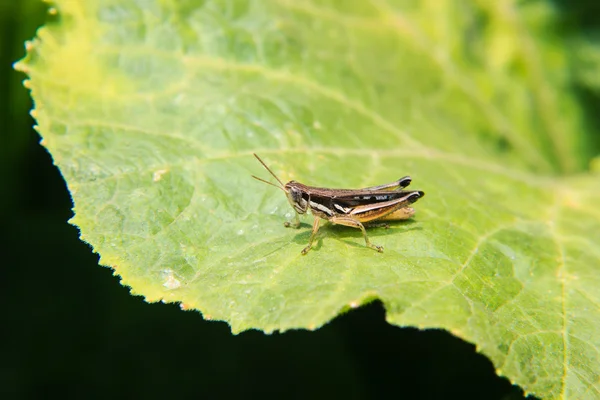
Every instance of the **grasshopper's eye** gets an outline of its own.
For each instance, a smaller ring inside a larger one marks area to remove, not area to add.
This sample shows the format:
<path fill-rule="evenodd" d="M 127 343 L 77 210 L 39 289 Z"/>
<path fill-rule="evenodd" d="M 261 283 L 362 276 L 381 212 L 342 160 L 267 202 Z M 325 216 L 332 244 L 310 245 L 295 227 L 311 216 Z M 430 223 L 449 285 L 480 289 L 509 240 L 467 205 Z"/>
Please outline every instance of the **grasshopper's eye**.
<path fill-rule="evenodd" d="M 294 187 L 290 187 L 288 193 L 288 198 L 291 204 L 296 210 L 299 213 L 305 213 L 307 208 L 307 204 L 306 200 L 302 196 L 302 191 L 299 189 Z"/>
<path fill-rule="evenodd" d="M 297 203 L 298 202 L 300 202 L 302 195 L 301 191 L 300 191 L 296 188 L 291 188 L 290 191 L 291 196 L 293 201 Z"/>

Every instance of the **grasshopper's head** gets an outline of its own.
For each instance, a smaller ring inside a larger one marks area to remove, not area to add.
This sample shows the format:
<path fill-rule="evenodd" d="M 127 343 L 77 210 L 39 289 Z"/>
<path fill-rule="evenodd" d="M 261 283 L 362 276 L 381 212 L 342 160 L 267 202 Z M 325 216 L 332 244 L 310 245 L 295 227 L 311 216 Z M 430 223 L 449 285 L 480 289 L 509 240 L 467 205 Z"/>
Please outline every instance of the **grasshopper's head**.
<path fill-rule="evenodd" d="M 291 181 L 284 185 L 282 182 L 260 158 L 255 153 L 254 155 L 258 160 L 279 183 L 279 186 L 256 176 L 252 175 L 255 179 L 276 187 L 285 192 L 288 200 L 297 213 L 304 214 L 308 209 L 308 196 L 305 190 L 301 189 L 305 186 L 295 181 Z"/>
<path fill-rule="evenodd" d="M 308 200 L 303 197 L 303 191 L 299 188 L 298 183 L 294 181 L 289 181 L 284 187 L 285 192 L 289 202 L 298 214 L 303 214 L 307 212 L 308 206 Z"/>

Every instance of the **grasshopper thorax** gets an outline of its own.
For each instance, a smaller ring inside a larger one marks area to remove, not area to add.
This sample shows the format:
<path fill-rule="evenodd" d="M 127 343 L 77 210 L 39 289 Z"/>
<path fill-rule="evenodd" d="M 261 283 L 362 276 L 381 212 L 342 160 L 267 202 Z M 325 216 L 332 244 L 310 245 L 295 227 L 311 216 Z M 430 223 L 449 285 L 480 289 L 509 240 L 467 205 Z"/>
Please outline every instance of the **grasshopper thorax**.
<path fill-rule="evenodd" d="M 308 202 L 303 196 L 303 192 L 297 185 L 299 184 L 295 181 L 291 181 L 284 185 L 284 188 L 289 202 L 292 206 L 299 214 L 305 214 L 308 208 Z"/>

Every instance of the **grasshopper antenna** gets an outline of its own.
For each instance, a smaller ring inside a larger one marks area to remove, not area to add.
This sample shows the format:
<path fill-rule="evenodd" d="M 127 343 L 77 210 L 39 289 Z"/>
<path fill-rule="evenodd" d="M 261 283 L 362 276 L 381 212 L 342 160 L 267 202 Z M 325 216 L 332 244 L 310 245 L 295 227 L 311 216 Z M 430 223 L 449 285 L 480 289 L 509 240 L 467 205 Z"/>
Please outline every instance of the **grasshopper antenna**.
<path fill-rule="evenodd" d="M 256 176 L 252 175 L 252 177 L 260 181 L 283 190 L 285 192 L 284 188 L 284 184 L 282 182 L 271 170 L 256 153 L 252 153 L 257 159 L 267 170 L 275 179 L 279 182 L 280 186 L 278 186 L 270 182 Z"/>

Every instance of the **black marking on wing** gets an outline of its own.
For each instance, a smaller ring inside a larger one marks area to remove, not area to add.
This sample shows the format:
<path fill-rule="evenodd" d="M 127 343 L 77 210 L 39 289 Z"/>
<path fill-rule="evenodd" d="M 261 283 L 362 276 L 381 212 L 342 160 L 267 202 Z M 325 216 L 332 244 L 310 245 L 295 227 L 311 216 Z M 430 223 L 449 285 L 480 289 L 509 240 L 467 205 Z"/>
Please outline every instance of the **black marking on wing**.
<path fill-rule="evenodd" d="M 340 196 L 330 200 L 346 207 L 354 207 L 367 204 L 372 204 L 394 200 L 405 197 L 407 204 L 412 204 L 425 194 L 421 191 L 395 191 L 393 192 L 389 192 L 373 194 L 362 194 L 351 196 Z"/>

